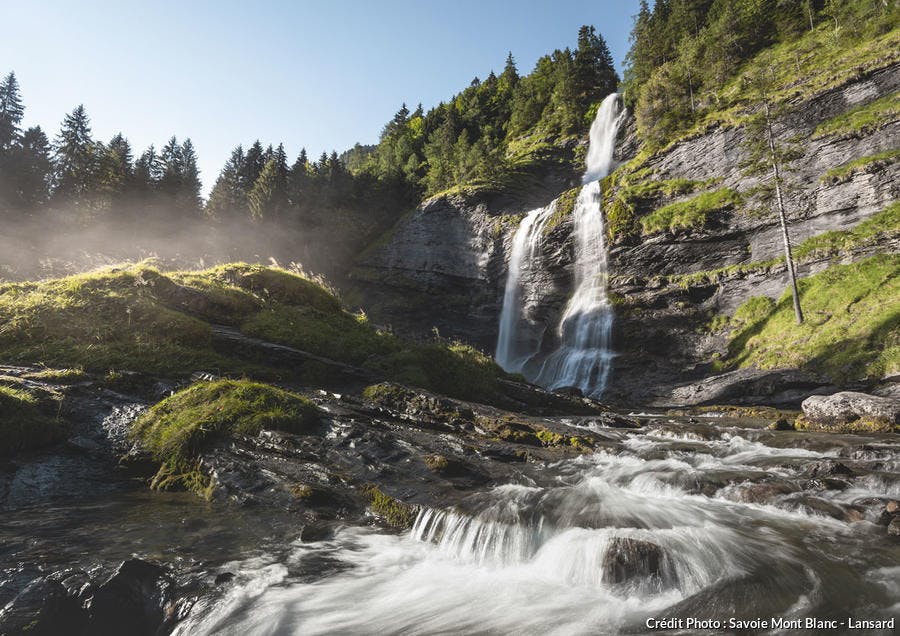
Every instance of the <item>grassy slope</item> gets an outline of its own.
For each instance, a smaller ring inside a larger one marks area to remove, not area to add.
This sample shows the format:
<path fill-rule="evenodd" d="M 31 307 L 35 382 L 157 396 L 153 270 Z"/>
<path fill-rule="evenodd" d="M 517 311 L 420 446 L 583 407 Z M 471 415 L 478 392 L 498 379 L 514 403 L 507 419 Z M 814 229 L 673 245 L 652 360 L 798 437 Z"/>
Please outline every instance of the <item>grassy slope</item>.
<path fill-rule="evenodd" d="M 900 254 L 882 254 L 848 265 L 837 265 L 800 281 L 801 301 L 806 320 L 802 325 L 795 324 L 791 296 L 787 291 L 777 302 L 764 298 L 751 298 L 737 310 L 731 322 L 735 328 L 729 346 L 729 360 L 733 365 L 766 368 L 797 367 L 826 375 L 837 381 L 876 378 L 900 371 Z"/>
<path fill-rule="evenodd" d="M 671 150 L 679 142 L 702 135 L 716 128 L 728 128 L 742 126 L 757 105 L 751 83 L 745 79 L 765 68 L 774 83 L 769 97 L 775 106 L 788 105 L 793 108 L 818 95 L 900 61 L 900 28 L 869 40 L 853 41 L 837 40 L 829 24 L 823 24 L 798 39 L 770 47 L 745 64 L 735 76 L 715 95 L 714 106 L 688 128 L 679 131 L 661 147 L 653 148 L 645 143 L 633 159 L 620 167 L 608 178 L 604 188 L 604 207 L 607 217 L 607 228 L 611 239 L 640 234 L 646 224 L 636 213 L 636 203 L 653 204 L 653 197 L 643 197 L 642 193 L 659 181 L 647 165 L 648 161 Z M 898 94 L 894 93 L 874 102 L 860 106 L 822 123 L 815 132 L 816 136 L 842 136 L 867 134 L 900 116 Z M 866 161 L 848 168 L 847 172 L 866 170 Z M 846 178 L 850 176 L 839 171 L 834 175 L 826 175 L 822 178 Z M 890 156 L 872 158 L 873 163 L 891 160 Z M 655 229 L 663 229 L 663 224 L 647 221 Z"/>
<path fill-rule="evenodd" d="M 503 372 L 486 356 L 469 347 L 453 343 L 414 344 L 378 330 L 362 316 L 345 311 L 336 297 L 320 284 L 285 270 L 242 264 L 226 265 L 199 272 L 160 272 L 143 264 L 40 282 L 0 285 L 0 357 L 13 362 L 80 367 L 90 371 L 129 370 L 180 377 L 198 370 L 214 370 L 266 379 L 277 376 L 273 370 L 216 352 L 212 345 L 210 322 L 231 325 L 252 336 L 295 347 L 345 363 L 363 366 L 394 380 L 462 398 L 488 400 L 493 395 L 496 379 Z"/>

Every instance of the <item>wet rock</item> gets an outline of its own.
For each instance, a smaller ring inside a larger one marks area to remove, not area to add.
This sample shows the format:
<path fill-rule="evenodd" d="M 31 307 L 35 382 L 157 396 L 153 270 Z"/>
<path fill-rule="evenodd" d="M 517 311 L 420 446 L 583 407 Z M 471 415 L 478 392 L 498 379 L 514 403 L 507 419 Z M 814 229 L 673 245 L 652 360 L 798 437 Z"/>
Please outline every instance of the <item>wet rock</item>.
<path fill-rule="evenodd" d="M 153 636 L 166 622 L 174 602 L 175 582 L 163 567 L 138 559 L 132 559 L 123 562 L 112 576 L 98 588 L 88 603 L 92 632 L 96 634 L 129 634 Z"/>
<path fill-rule="evenodd" d="M 571 397 L 581 398 L 585 396 L 584 395 L 581 389 L 573 386 L 567 387 L 561 387 L 553 390 L 554 393 Z"/>
<path fill-rule="evenodd" d="M 0 610 L 0 634 L 6 635 L 21 634 L 51 635 L 64 634 L 85 634 L 88 618 L 87 612 L 82 608 L 77 599 L 72 597 L 64 585 L 51 576 L 37 579 L 29 584 L 10 602 Z"/>
<path fill-rule="evenodd" d="M 799 499 L 800 506 L 809 514 L 830 517 L 841 521 L 850 522 L 858 521 L 863 519 L 863 515 L 861 511 L 851 507 L 844 507 L 818 497 L 810 496 L 804 496 Z"/>
<path fill-rule="evenodd" d="M 771 424 L 768 428 L 771 430 L 782 431 L 791 431 L 795 430 L 793 423 L 784 418 L 781 418 Z"/>
<path fill-rule="evenodd" d="M 845 480 L 825 477 L 827 478 L 819 478 L 810 480 L 804 484 L 804 489 L 809 490 L 825 491 L 826 490 L 844 490 L 850 486 L 849 482 Z"/>
<path fill-rule="evenodd" d="M 888 526 L 887 533 L 889 536 L 900 537 L 900 517 L 895 517 Z"/>
<path fill-rule="evenodd" d="M 795 487 L 787 483 L 764 482 L 760 483 L 749 484 L 740 489 L 738 496 L 740 500 L 747 503 L 766 504 L 770 504 L 779 497 L 797 492 Z"/>
<path fill-rule="evenodd" d="M 217 575 L 214 580 L 214 585 L 223 585 L 232 581 L 235 577 L 234 573 L 230 572 L 224 572 Z"/>
<path fill-rule="evenodd" d="M 900 425 L 900 400 L 889 397 L 880 397 L 857 392 L 845 391 L 826 396 L 812 396 L 803 401 L 802 408 L 805 421 L 811 430 L 864 431 L 890 431 Z"/>
<path fill-rule="evenodd" d="M 628 585 L 646 589 L 661 590 L 677 584 L 677 577 L 670 559 L 661 547 L 651 542 L 629 538 L 614 538 L 607 550 L 603 564 L 603 581 L 615 585 Z"/>
<path fill-rule="evenodd" d="M 831 460 L 825 460 L 823 461 L 814 463 L 805 470 L 805 474 L 813 478 L 817 478 L 843 476 L 853 476 L 853 470 L 843 463 Z"/>

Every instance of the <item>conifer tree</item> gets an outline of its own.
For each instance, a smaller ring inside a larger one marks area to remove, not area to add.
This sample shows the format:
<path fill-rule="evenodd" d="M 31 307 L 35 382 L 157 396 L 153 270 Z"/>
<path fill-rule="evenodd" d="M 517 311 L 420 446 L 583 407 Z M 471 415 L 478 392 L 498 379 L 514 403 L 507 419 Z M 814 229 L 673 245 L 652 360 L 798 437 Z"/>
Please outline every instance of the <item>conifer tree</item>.
<path fill-rule="evenodd" d="M 0 83 L 0 155 L 8 153 L 17 140 L 20 134 L 19 126 L 24 114 L 24 107 L 20 93 L 19 85 L 14 72 L 10 72 Z"/>
<path fill-rule="evenodd" d="M 91 135 L 90 121 L 83 105 L 79 105 L 69 114 L 65 116 L 61 129 L 56 141 L 54 160 L 56 176 L 56 188 L 53 196 L 57 201 L 72 204 L 79 208 L 90 204 L 89 198 L 97 184 L 97 173 L 101 147 L 92 140 Z"/>

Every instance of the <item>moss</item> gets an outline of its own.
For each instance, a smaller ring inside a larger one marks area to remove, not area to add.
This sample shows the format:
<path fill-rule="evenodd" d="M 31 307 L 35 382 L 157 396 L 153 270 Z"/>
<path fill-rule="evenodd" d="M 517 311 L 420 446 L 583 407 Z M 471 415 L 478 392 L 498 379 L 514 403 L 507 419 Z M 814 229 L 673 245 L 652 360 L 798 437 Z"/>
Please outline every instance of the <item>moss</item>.
<path fill-rule="evenodd" d="M 204 491 L 210 485 L 198 462 L 199 455 L 217 441 L 240 435 L 254 436 L 263 430 L 280 430 L 297 433 L 307 433 L 314 429 L 318 421 L 319 411 L 312 402 L 301 396 L 269 385 L 243 380 L 222 380 L 195 384 L 159 402 L 136 420 L 130 434 L 162 465 L 152 483 L 153 488 L 164 489 L 180 487 L 196 492 Z"/>
<path fill-rule="evenodd" d="M 21 376 L 26 379 L 57 384 L 69 384 L 81 381 L 88 377 L 85 371 L 80 368 L 73 368 L 55 369 L 47 368 L 39 371 L 26 373 Z"/>
<path fill-rule="evenodd" d="M 765 369 L 785 367 L 807 368 L 816 373 L 830 376 L 836 382 L 885 376 L 900 370 L 900 306 L 896 301 L 900 294 L 900 254 L 882 254 L 848 265 L 833 265 L 821 273 L 799 280 L 801 302 L 806 320 L 798 326 L 794 319 L 791 296 L 788 290 L 776 303 L 758 298 L 751 299 L 738 308 L 732 321 L 736 328 L 729 345 L 729 362 L 736 366 L 753 366 Z"/>
<path fill-rule="evenodd" d="M 846 252 L 856 248 L 884 238 L 892 238 L 900 235 L 900 202 L 895 202 L 883 210 L 848 230 L 827 232 L 810 238 L 794 248 L 795 259 L 802 260 L 814 257 L 828 256 L 842 252 Z"/>
<path fill-rule="evenodd" d="M 553 213 L 547 221 L 542 229 L 542 233 L 546 237 L 567 218 L 573 213 L 579 192 L 581 188 L 580 186 L 563 192 L 556 200 L 556 206 Z"/>
<path fill-rule="evenodd" d="M 209 320 L 232 323 L 265 304 L 263 298 L 297 302 L 312 302 L 314 306 L 337 303 L 336 299 L 324 300 L 329 294 L 303 278 L 283 271 L 244 265 L 224 266 L 203 272 L 162 274 L 143 263 L 41 282 L 0 285 L 0 352 L 9 361 L 74 367 L 92 371 L 119 369 L 161 374 L 186 374 L 198 369 L 227 368 L 246 371 L 252 368 L 213 350 Z"/>
<path fill-rule="evenodd" d="M 431 471 L 440 472 L 447 470 L 449 463 L 446 457 L 439 455 L 432 455 L 424 457 L 424 463 Z"/>
<path fill-rule="evenodd" d="M 832 135 L 841 136 L 862 136 L 870 134 L 879 128 L 898 119 L 900 115 L 900 92 L 896 92 L 869 103 L 857 107 L 834 117 L 819 125 L 814 133 L 814 137 L 820 137 Z"/>
<path fill-rule="evenodd" d="M 627 164 L 602 181 L 601 185 L 603 204 L 607 219 L 608 233 L 611 240 L 639 233 L 636 209 L 653 205 L 663 199 L 698 191 L 713 184 L 717 180 L 699 181 L 684 179 L 672 179 L 664 180 L 654 179 L 652 172 L 646 169 L 632 169 L 631 164 Z"/>
<path fill-rule="evenodd" d="M 515 422 L 506 422 L 494 431 L 498 439 L 503 441 L 534 446 L 542 446 L 542 442 L 534 428 L 528 425 Z"/>
<path fill-rule="evenodd" d="M 541 429 L 537 431 L 536 435 L 543 445 L 548 446 L 557 446 L 569 441 L 569 440 L 562 435 L 545 429 Z"/>
<path fill-rule="evenodd" d="M 55 443 L 65 438 L 68 426 L 56 415 L 57 405 L 52 398 L 40 396 L 34 391 L 18 386 L 10 386 L 0 385 L 0 456 L 9 455 Z"/>
<path fill-rule="evenodd" d="M 857 174 L 876 172 L 896 162 L 900 157 L 900 150 L 895 149 L 859 158 L 840 165 L 827 171 L 821 178 L 821 182 L 832 185 L 847 182 Z"/>
<path fill-rule="evenodd" d="M 729 188 L 723 188 L 702 193 L 685 201 L 673 203 L 657 209 L 639 220 L 644 234 L 650 234 L 666 230 L 671 231 L 682 228 L 697 228 L 705 226 L 710 215 L 714 213 L 740 204 L 741 198 L 737 192 Z"/>
<path fill-rule="evenodd" d="M 391 379 L 461 398 L 490 401 L 496 395 L 496 380 L 505 374 L 486 354 L 455 342 L 412 343 L 376 329 L 364 315 L 345 311 L 338 300 L 323 284 L 289 271 L 246 264 L 225 265 L 203 271 L 161 273 L 144 263 L 42 282 L 0 285 L 0 353 L 7 361 L 76 367 L 91 371 L 139 371 L 145 374 L 187 376 L 198 370 L 225 371 L 268 379 L 276 377 L 275 370 L 214 349 L 210 322 L 237 326 L 243 333 L 349 364 L 362 366 Z M 329 381 L 329 368 L 310 364 L 303 369 L 305 382 Z"/>
<path fill-rule="evenodd" d="M 313 495 L 313 488 L 306 484 L 294 484 L 290 489 L 291 494 L 296 498 L 301 500 L 305 500 L 310 499 Z"/>
<path fill-rule="evenodd" d="M 369 483 L 362 486 L 360 490 L 369 502 L 372 511 L 384 520 L 389 525 L 399 529 L 408 529 L 414 524 L 418 513 L 418 507 L 404 503 L 384 493 L 374 484 Z"/>
<path fill-rule="evenodd" d="M 801 414 L 794 420 L 794 428 L 799 431 L 842 433 L 886 433 L 900 431 L 900 427 L 895 426 L 892 422 L 881 418 L 862 417 L 852 421 L 835 423 L 822 423 L 809 420 L 806 416 Z"/>

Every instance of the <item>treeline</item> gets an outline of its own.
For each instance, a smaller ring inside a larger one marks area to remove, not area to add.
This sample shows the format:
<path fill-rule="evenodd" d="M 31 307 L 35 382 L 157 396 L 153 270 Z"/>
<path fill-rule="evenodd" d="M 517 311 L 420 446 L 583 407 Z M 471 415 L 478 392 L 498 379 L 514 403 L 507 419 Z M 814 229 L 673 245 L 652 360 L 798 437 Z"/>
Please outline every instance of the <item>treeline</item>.
<path fill-rule="evenodd" d="M 652 145 L 662 145 L 677 131 L 687 128 L 710 110 L 720 106 L 721 91 L 745 62 L 766 47 L 795 39 L 826 21 L 835 29 L 833 46 L 840 47 L 858 39 L 884 33 L 897 25 L 898 3 L 892 0 L 656 0 L 651 10 L 646 0 L 642 0 L 631 37 L 632 45 L 626 59 L 626 70 L 623 84 L 626 102 L 634 109 L 641 137 Z"/>
<path fill-rule="evenodd" d="M 585 133 L 598 103 L 617 87 L 618 80 L 607 44 L 592 26 L 579 29 L 576 49 L 557 50 L 539 59 L 532 73 L 520 76 L 511 53 L 499 75 L 491 72 L 485 80 L 474 79 L 469 87 L 425 113 L 421 105 L 411 112 L 405 104 L 383 128 L 377 146 L 356 146 L 340 155 L 335 152 L 311 160 L 305 150 L 290 161 L 282 145 L 264 147 L 258 140 L 249 147 L 236 146 L 216 179 L 207 202 L 202 201 L 196 152 L 189 138 L 181 142 L 173 136 L 160 150 L 152 146 L 137 155 L 122 133 L 105 142 L 93 138 L 89 117 L 83 106 L 76 107 L 65 119 L 52 141 L 39 126 L 23 130 L 24 104 L 16 77 L 11 71 L 0 84 L 0 218 L 7 220 L 45 217 L 81 225 L 120 223 L 133 225 L 170 224 L 189 218 L 213 223 L 240 222 L 319 226 L 367 215 L 365 227 L 387 223 L 425 195 L 477 179 L 493 179 L 512 169 L 527 154 L 528 140 L 551 142 Z M 518 142 L 526 151 L 513 152 Z"/>
<path fill-rule="evenodd" d="M 68 220 L 79 224 L 152 218 L 170 221 L 189 216 L 198 217 L 202 208 L 197 156 L 189 138 L 180 144 L 174 136 L 158 151 L 152 146 L 135 158 L 128 140 L 120 133 L 106 143 L 93 139 L 89 118 L 83 106 L 78 106 L 64 118 L 59 132 L 52 143 L 39 125 L 22 130 L 21 125 L 25 110 L 15 73 L 11 72 L 0 83 L 0 212 L 4 220 L 25 219 L 38 213 L 57 212 L 57 220 Z"/>
<path fill-rule="evenodd" d="M 579 29 L 577 49 L 558 50 L 539 59 L 531 74 L 520 76 L 511 52 L 500 75 L 491 72 L 484 81 L 476 77 L 466 89 L 424 114 L 421 104 L 412 112 L 404 105 L 384 128 L 376 147 L 356 147 L 348 156 L 348 164 L 356 173 L 369 173 L 379 179 L 399 179 L 421 193 L 432 194 L 458 184 L 478 179 L 491 180 L 514 166 L 515 157 L 509 157 L 510 143 L 519 138 L 533 136 L 556 139 L 585 133 L 590 124 L 590 117 L 601 99 L 615 90 L 619 81 L 606 43 L 591 25 Z"/>

